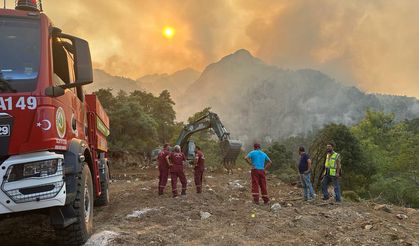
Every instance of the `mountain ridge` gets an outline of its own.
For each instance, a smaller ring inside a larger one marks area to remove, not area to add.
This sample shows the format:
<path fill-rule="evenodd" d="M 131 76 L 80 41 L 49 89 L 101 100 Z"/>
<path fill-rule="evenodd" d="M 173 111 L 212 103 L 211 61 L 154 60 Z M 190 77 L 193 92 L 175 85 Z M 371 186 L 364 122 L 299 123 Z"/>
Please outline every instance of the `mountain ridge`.
<path fill-rule="evenodd" d="M 158 94 L 165 89 L 169 90 L 176 104 L 177 120 L 184 121 L 194 113 L 206 107 L 211 107 L 213 111 L 219 114 L 223 122 L 233 135 L 248 142 L 265 138 L 272 139 L 306 134 L 329 123 L 355 124 L 363 118 L 367 109 L 394 113 L 397 121 L 419 117 L 419 102 L 415 97 L 385 95 L 374 93 L 367 93 L 354 86 L 345 85 L 318 70 L 310 69 L 302 69 L 296 70 L 284 69 L 267 64 L 244 49 L 240 49 L 207 66 L 201 73 L 195 70 L 187 68 L 171 74 L 154 74 L 143 76 L 136 80 L 119 77 L 114 78 L 118 81 L 119 89 L 132 85 L 128 91 L 139 89 Z M 99 87 L 103 89 L 102 84 L 111 84 L 98 81 Z"/>
<path fill-rule="evenodd" d="M 367 109 L 394 113 L 397 120 L 408 119 L 419 117 L 419 101 L 414 98 L 395 96 L 382 96 L 366 93 L 355 87 L 342 84 L 323 73 L 313 69 L 302 69 L 296 70 L 282 69 L 265 63 L 244 50 L 239 50 L 209 65 L 203 72 L 197 81 L 187 90 L 185 95 L 189 95 L 198 89 L 207 93 L 201 93 L 199 97 L 190 98 L 179 102 L 183 111 L 179 112 L 180 120 L 206 107 L 211 107 L 213 111 L 218 113 L 228 129 L 242 140 L 249 142 L 266 138 L 272 139 L 306 134 L 329 123 L 355 124 L 363 118 Z"/>

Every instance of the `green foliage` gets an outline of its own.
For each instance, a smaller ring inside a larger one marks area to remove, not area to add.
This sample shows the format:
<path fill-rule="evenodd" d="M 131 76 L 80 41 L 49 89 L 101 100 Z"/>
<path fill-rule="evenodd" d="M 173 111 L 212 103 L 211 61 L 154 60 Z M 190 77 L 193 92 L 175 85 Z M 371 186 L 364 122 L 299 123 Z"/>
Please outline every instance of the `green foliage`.
<path fill-rule="evenodd" d="M 274 143 L 266 150 L 273 162 L 272 170 L 283 180 L 292 182 L 298 179 L 298 172 L 295 165 L 299 158 L 297 154 L 297 147 L 301 145 L 308 146 L 311 141 L 308 151 L 313 162 L 313 171 L 314 185 L 318 187 L 326 154 L 326 144 L 331 140 L 336 144 L 335 151 L 341 154 L 343 172 L 342 185 L 344 190 L 354 191 L 362 197 L 379 197 L 385 201 L 419 208 L 419 118 L 412 120 L 396 123 L 393 114 L 388 114 L 367 110 L 364 120 L 350 128 L 346 126 L 333 124 L 326 126 L 314 134 L 304 137 L 294 137 Z M 108 139 L 111 151 L 126 151 L 134 153 L 148 153 L 154 148 L 167 142 L 174 143 L 185 124 L 181 123 L 175 123 L 175 112 L 173 108 L 174 103 L 168 91 L 164 91 L 157 97 L 149 93 L 141 91 L 135 91 L 129 94 L 121 91 L 115 97 L 110 89 L 105 90 L 101 89 L 95 93 L 99 98 L 111 120 L 111 134 Z M 211 130 L 206 130 L 193 135 L 191 139 L 202 148 L 206 156 L 208 166 L 220 167 L 219 142 Z M 211 108 L 206 108 L 189 118 L 187 122 L 192 122 L 207 114 Z M 238 159 L 238 165 L 246 168 L 243 159 L 245 153 L 241 153 Z"/>
<path fill-rule="evenodd" d="M 407 124 L 407 129 L 408 131 L 413 133 L 414 134 L 419 134 L 419 118 L 417 118 L 412 120 L 408 121 L 410 120 L 405 121 L 406 126 Z"/>
<path fill-rule="evenodd" d="M 370 191 L 374 198 L 380 198 L 384 202 L 391 202 L 400 205 L 404 206 L 419 207 L 419 191 L 418 182 L 416 184 L 409 179 L 405 177 L 400 176 L 392 178 L 386 178 L 380 175 L 379 175 L 377 179 L 371 186 Z"/>
<path fill-rule="evenodd" d="M 342 180 L 342 184 L 343 188 L 355 189 L 359 192 L 365 192 L 368 184 L 368 178 L 374 173 L 374 169 L 364 161 L 364 157 L 359 142 L 347 126 L 343 125 L 332 124 L 327 126 L 318 133 L 314 141 L 310 147 L 310 154 L 313 164 L 313 178 L 317 187 L 319 186 L 321 177 L 323 173 L 326 154 L 326 145 L 331 141 L 335 143 L 335 151 L 341 155 L 341 164 L 344 178 Z"/>
<path fill-rule="evenodd" d="M 286 146 L 292 149 L 295 161 L 299 158 L 294 152 L 298 145 L 306 145 L 311 142 L 308 151 L 313 162 L 313 172 L 314 186 L 318 188 L 321 180 L 326 154 L 326 146 L 329 141 L 335 142 L 335 151 L 341 154 L 343 174 L 341 181 L 343 190 L 354 192 L 365 198 L 380 198 L 384 201 L 414 207 L 419 207 L 419 154 L 419 119 L 407 120 L 400 123 L 395 122 L 394 115 L 367 110 L 364 119 L 356 125 L 349 127 L 342 125 L 331 124 L 326 126 L 315 134 L 314 137 L 293 137 L 280 142 Z M 275 147 L 280 151 L 284 152 L 284 148 Z"/>
<path fill-rule="evenodd" d="M 291 151 L 286 148 L 286 146 L 275 141 L 266 151 L 267 154 L 270 158 L 273 164 L 272 163 L 271 171 L 278 175 L 281 180 L 291 183 L 298 180 L 298 172 L 296 168 L 295 162 L 292 157 L 293 155 Z"/>
<path fill-rule="evenodd" d="M 290 168 L 296 165 L 293 165 L 292 154 L 292 152 L 286 149 L 285 145 L 284 145 L 277 143 L 279 142 L 275 142 L 266 150 L 266 154 L 271 158 L 273 164 L 271 168 L 272 171 L 274 171 L 282 169 Z"/>
<path fill-rule="evenodd" d="M 415 207 L 419 207 L 419 157 L 417 154 L 419 150 L 419 135 L 417 131 L 418 123 L 418 119 L 407 121 L 400 123 L 395 123 L 393 115 L 380 112 L 367 111 L 365 119 L 351 129 L 352 131 L 359 140 L 366 157 L 365 161 L 375 168 L 376 172 L 370 181 L 371 187 L 369 191 L 372 197 L 380 197 L 386 201 Z"/>
<path fill-rule="evenodd" d="M 173 107 L 174 103 L 171 99 L 168 91 L 163 91 L 157 98 L 150 93 L 139 91 L 135 91 L 129 94 L 120 90 L 117 96 L 113 96 L 111 90 L 100 89 L 96 94 L 104 107 L 110 118 L 111 124 L 109 143 L 111 151 L 126 151 L 136 153 L 147 153 L 157 146 L 169 141 L 172 139 L 176 125 L 174 124 L 175 114 Z"/>

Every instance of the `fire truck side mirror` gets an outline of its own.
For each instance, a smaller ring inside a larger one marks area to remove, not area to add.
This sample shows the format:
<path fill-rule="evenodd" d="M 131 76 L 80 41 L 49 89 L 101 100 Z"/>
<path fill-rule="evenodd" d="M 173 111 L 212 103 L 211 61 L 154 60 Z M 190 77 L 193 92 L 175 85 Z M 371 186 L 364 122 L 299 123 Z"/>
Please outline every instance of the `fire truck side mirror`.
<path fill-rule="evenodd" d="M 71 53 L 73 53 L 75 62 L 74 66 L 75 70 L 75 75 L 76 79 L 75 84 L 79 84 L 77 86 L 85 85 L 93 82 L 93 72 L 91 56 L 88 42 L 82 39 L 64 33 L 60 33 L 61 29 L 53 29 L 53 34 L 57 35 L 57 37 L 64 38 L 70 40 L 72 44 L 72 48 Z"/>
<path fill-rule="evenodd" d="M 58 37 L 62 34 L 62 30 L 61 29 L 56 27 L 52 27 L 51 32 L 52 36 L 54 37 Z"/>
<path fill-rule="evenodd" d="M 72 40 L 75 53 L 75 67 L 76 83 L 82 83 L 84 84 L 93 82 L 93 74 L 92 63 L 89 46 L 88 42 L 82 39 L 76 38 L 72 39 Z"/>
<path fill-rule="evenodd" d="M 65 89 L 61 87 L 57 86 L 50 86 L 45 89 L 45 95 L 48 96 L 53 97 L 57 97 L 61 96 L 65 94 Z"/>

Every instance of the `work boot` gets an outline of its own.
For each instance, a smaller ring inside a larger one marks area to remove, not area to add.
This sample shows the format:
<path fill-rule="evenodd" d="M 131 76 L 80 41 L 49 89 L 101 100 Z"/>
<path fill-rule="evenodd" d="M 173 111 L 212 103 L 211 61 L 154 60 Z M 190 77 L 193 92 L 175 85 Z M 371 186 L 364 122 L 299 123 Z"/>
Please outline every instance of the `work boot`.
<path fill-rule="evenodd" d="M 163 192 L 159 191 L 158 194 L 160 196 L 164 194 Z"/>
<path fill-rule="evenodd" d="M 184 196 L 186 195 L 186 191 L 182 191 L 181 195 Z"/>

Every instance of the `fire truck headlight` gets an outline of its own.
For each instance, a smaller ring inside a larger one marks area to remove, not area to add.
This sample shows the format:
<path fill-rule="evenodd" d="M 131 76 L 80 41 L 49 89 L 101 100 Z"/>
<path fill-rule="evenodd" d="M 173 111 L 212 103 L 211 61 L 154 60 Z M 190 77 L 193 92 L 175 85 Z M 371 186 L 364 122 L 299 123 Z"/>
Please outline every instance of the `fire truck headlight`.
<path fill-rule="evenodd" d="M 14 165 L 9 168 L 7 174 L 7 181 L 10 182 L 16 181 L 28 178 L 36 178 L 45 177 L 56 174 L 59 167 L 62 161 L 61 159 L 54 159 L 50 160 L 29 163 Z"/>

